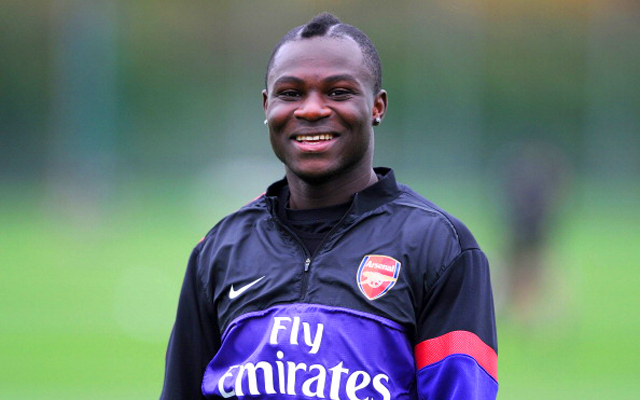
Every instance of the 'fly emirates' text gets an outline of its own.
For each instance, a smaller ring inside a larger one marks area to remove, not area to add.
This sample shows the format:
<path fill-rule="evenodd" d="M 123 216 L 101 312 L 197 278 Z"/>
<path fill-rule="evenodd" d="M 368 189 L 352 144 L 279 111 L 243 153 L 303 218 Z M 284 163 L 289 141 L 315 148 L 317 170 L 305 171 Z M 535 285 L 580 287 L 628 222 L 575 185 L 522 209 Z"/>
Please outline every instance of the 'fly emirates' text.
<path fill-rule="evenodd" d="M 286 361 L 284 352 L 280 350 L 276 354 L 277 360 L 232 365 L 218 381 L 218 389 L 223 398 L 244 396 L 246 391 L 249 395 L 276 394 L 295 396 L 299 383 L 297 379 L 303 380 L 300 390 L 305 397 L 328 398 L 334 400 L 340 400 L 339 394 L 342 388 L 349 400 L 365 400 L 357 392 L 370 386 L 381 395 L 380 400 L 391 400 L 390 392 L 385 383 L 389 382 L 389 376 L 381 373 L 373 376 L 362 370 L 351 371 L 342 361 L 330 367 L 319 364 L 296 363 L 291 361 Z M 269 345 L 277 345 L 283 340 L 287 340 L 290 345 L 306 346 L 309 354 L 317 354 L 321 345 L 324 326 L 321 322 L 316 324 L 315 329 L 308 322 L 301 322 L 300 317 L 274 317 L 269 339 Z M 263 387 L 258 386 L 258 370 L 262 377 Z M 303 377 L 296 374 L 300 372 Z"/>

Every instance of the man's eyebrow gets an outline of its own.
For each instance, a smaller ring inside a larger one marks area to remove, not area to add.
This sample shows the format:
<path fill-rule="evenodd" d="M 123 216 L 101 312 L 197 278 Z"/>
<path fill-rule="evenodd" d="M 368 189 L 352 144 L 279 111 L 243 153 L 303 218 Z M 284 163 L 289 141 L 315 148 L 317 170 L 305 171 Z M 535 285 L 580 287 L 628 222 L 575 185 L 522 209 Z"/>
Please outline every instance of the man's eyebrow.
<path fill-rule="evenodd" d="M 339 74 L 337 75 L 333 75 L 328 77 L 323 80 L 326 82 L 331 82 L 344 81 L 348 81 L 357 82 L 358 81 L 355 76 L 354 76 L 350 74 Z"/>
<path fill-rule="evenodd" d="M 304 83 L 304 80 L 293 76 L 285 76 L 278 78 L 274 83 L 274 85 L 281 84 L 293 83 L 298 84 Z"/>
<path fill-rule="evenodd" d="M 342 81 L 358 82 L 357 81 L 356 77 L 350 74 L 337 74 L 324 78 L 323 82 L 330 83 Z M 281 84 L 286 84 L 290 83 L 295 84 L 304 84 L 305 80 L 294 76 L 284 76 L 277 79 L 274 83 L 274 85 Z"/>

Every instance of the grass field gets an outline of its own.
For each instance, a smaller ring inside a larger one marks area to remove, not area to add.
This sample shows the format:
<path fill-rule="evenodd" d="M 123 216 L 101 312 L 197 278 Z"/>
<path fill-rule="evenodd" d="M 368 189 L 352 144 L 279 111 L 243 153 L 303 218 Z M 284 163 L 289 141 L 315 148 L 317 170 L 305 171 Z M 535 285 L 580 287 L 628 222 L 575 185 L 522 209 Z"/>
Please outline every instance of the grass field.
<path fill-rule="evenodd" d="M 121 187 L 100 207 L 51 201 L 38 187 L 3 186 L 0 216 L 1 315 L 0 346 L 0 399 L 149 399 L 158 397 L 163 377 L 164 354 L 184 269 L 190 250 L 215 221 L 247 200 L 201 193 L 198 198 L 188 183 L 167 187 L 167 182 L 139 184 Z M 637 399 L 640 392 L 640 312 L 640 250 L 640 198 L 637 191 L 626 195 L 622 201 L 597 188 L 584 188 L 572 201 L 555 232 L 550 255 L 556 268 L 552 274 L 555 283 L 540 304 L 540 320 L 526 327 L 505 318 L 499 319 L 500 400 L 548 399 Z M 491 200 L 478 191 L 464 202 L 455 195 L 456 187 L 442 186 L 436 200 L 469 224 L 495 265 L 494 285 L 499 293 L 501 226 L 491 209 Z"/>

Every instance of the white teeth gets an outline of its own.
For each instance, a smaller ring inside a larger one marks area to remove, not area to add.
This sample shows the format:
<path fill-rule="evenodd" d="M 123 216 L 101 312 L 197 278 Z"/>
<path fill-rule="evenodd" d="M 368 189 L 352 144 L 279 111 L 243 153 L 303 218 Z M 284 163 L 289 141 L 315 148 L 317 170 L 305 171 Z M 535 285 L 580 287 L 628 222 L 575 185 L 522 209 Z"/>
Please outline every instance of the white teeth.
<path fill-rule="evenodd" d="M 308 141 L 324 141 L 333 139 L 333 135 L 331 134 L 321 134 L 317 135 L 300 135 L 296 136 L 296 140 L 299 142 Z"/>

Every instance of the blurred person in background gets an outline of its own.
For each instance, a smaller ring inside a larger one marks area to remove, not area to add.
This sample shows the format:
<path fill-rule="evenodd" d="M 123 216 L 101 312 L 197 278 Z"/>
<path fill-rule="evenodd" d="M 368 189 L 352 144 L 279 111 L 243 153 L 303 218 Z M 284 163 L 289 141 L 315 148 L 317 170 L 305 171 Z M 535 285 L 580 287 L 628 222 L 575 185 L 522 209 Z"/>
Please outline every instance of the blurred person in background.
<path fill-rule="evenodd" d="M 568 180 L 568 164 L 563 154 L 555 145 L 540 139 L 526 141 L 510 145 L 504 165 L 504 190 L 506 201 L 507 233 L 507 292 L 508 312 L 512 319 L 527 324 L 534 322 L 549 265 L 545 265 L 548 260 L 547 251 L 554 218 Z"/>
<path fill-rule="evenodd" d="M 161 399 L 244 398 L 419 399 L 495 399 L 497 392 L 497 343 L 492 292 L 487 259 L 468 229 L 459 221 L 396 180 L 390 168 L 373 168 L 374 127 L 381 123 L 387 110 L 387 93 L 381 89 L 382 74 L 377 51 L 365 33 L 325 13 L 288 32 L 276 45 L 267 68 L 263 103 L 272 149 L 285 166 L 285 178 L 271 185 L 265 194 L 220 221 L 196 246 L 189 261 L 167 352 L 165 379 Z"/>

